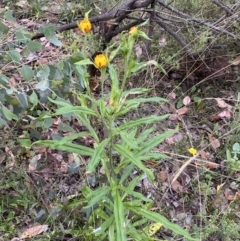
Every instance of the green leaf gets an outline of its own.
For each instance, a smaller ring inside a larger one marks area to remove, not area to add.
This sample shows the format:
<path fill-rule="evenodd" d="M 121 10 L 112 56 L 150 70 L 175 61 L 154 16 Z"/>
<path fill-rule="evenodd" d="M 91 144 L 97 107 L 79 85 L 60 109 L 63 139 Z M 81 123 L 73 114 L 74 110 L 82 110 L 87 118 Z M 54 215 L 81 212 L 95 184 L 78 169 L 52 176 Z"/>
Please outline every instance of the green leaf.
<path fill-rule="evenodd" d="M 34 41 L 30 41 L 27 45 L 27 47 L 31 52 L 40 51 L 42 50 L 42 46 L 41 43 Z"/>
<path fill-rule="evenodd" d="M 47 81 L 50 73 L 50 69 L 48 65 L 44 65 L 37 73 L 37 77 L 39 81 Z"/>
<path fill-rule="evenodd" d="M 18 51 L 14 50 L 10 50 L 9 52 L 8 50 L 8 55 L 11 59 L 13 62 L 20 63 L 20 57 L 21 59 L 20 54 Z"/>
<path fill-rule="evenodd" d="M 93 65 L 94 63 L 89 59 L 85 59 L 80 61 L 79 61 L 74 64 L 76 65 Z"/>
<path fill-rule="evenodd" d="M 31 140 L 29 139 L 24 139 L 18 138 L 18 142 L 19 142 L 21 146 L 29 148 L 27 147 L 31 147 Z"/>
<path fill-rule="evenodd" d="M 35 145 L 40 145 L 52 148 L 53 149 L 55 149 L 65 151 L 72 153 L 75 153 L 84 156 L 92 156 L 93 152 L 93 150 L 92 149 L 81 145 L 70 143 L 65 143 L 61 145 L 59 145 L 59 141 L 51 140 L 40 140 L 42 141 L 37 141 L 32 144 Z"/>
<path fill-rule="evenodd" d="M 33 78 L 34 74 L 33 69 L 26 65 L 23 65 L 21 69 L 21 73 L 20 71 L 22 77 L 27 81 L 29 81 Z"/>
<path fill-rule="evenodd" d="M 38 82 L 35 87 L 35 88 L 40 90 L 43 91 L 47 90 L 48 89 L 50 84 L 49 85 L 49 80 L 43 80 L 39 82 Z"/>
<path fill-rule="evenodd" d="M 66 143 L 74 140 L 80 137 L 84 137 L 89 136 L 89 133 L 87 132 L 80 132 L 82 133 L 78 133 L 72 134 L 68 136 L 63 137 L 62 139 L 58 141 L 59 145 L 62 145 Z"/>
<path fill-rule="evenodd" d="M 151 201 L 151 199 L 144 197 L 143 194 L 139 193 L 129 189 L 130 188 L 126 188 L 122 186 L 123 187 L 119 187 L 119 189 L 123 190 L 127 194 L 132 196 L 143 201 L 147 202 Z"/>
<path fill-rule="evenodd" d="M 24 93 L 18 93 L 18 98 L 22 107 L 22 108 L 27 109 L 28 105 L 28 98 L 26 94 Z"/>
<path fill-rule="evenodd" d="M 9 81 L 8 77 L 2 74 L 0 74 L 0 84 L 3 84 L 4 85 L 9 83 Z"/>
<path fill-rule="evenodd" d="M 144 142 L 148 137 L 149 139 L 150 134 L 156 129 L 153 127 L 149 128 L 145 129 L 147 130 L 142 131 L 136 139 L 136 142 L 140 144 L 142 142 Z"/>
<path fill-rule="evenodd" d="M 111 187 L 107 186 L 103 186 L 105 187 L 99 187 L 97 190 L 93 191 L 87 195 L 87 199 L 92 199 L 88 202 L 87 206 L 83 207 L 83 210 L 85 210 L 92 207 L 96 204 L 98 204 L 104 201 L 104 197 L 108 195 L 111 190 Z"/>
<path fill-rule="evenodd" d="M 132 172 L 134 168 L 135 167 L 133 163 L 129 164 L 124 170 L 124 172 L 121 176 L 121 180 L 120 178 L 119 184 L 121 184 L 122 185 L 124 181 L 128 178 L 131 173 L 132 175 Z"/>
<path fill-rule="evenodd" d="M 94 110 L 92 110 L 86 107 L 76 106 L 65 106 L 67 107 L 62 107 L 56 110 L 55 114 L 58 115 L 59 115 L 70 113 L 75 113 L 84 114 L 97 116 Z"/>
<path fill-rule="evenodd" d="M 110 52 L 109 61 L 109 62 L 113 61 L 111 60 L 114 59 L 116 55 L 117 55 L 119 51 L 122 46 L 122 42 L 121 44 L 119 44 L 118 48 Z"/>
<path fill-rule="evenodd" d="M 144 141 L 142 145 L 140 145 L 140 151 L 135 152 L 135 155 L 139 157 L 143 156 L 143 155 L 151 150 L 156 146 L 162 142 L 168 137 L 172 136 L 178 129 L 178 127 L 174 130 L 165 131 L 164 133 L 160 134 L 157 135 L 151 138 L 149 138 L 149 140 L 145 142 Z"/>
<path fill-rule="evenodd" d="M 42 26 L 40 27 L 38 32 L 43 32 L 45 37 L 52 43 L 57 46 L 60 47 L 62 45 L 61 41 L 58 40 L 55 34 L 55 26 L 53 25 L 44 25 L 46 26 Z"/>
<path fill-rule="evenodd" d="M 125 224 L 126 226 L 124 215 L 124 210 L 122 200 L 118 190 L 116 186 L 115 188 L 112 192 L 112 194 L 114 202 L 114 214 L 116 226 L 116 240 L 119 241 L 127 241 L 126 232 Z"/>
<path fill-rule="evenodd" d="M 152 160 L 156 159 L 154 160 L 165 159 L 169 159 L 170 157 L 162 153 L 149 153 L 143 156 L 141 156 L 141 159 L 144 160 L 150 160 L 154 159 Z"/>
<path fill-rule="evenodd" d="M 149 240 L 147 241 L 152 241 L 148 239 L 147 235 L 142 232 L 140 231 L 142 230 L 138 231 L 131 223 L 128 223 L 127 231 L 130 236 L 131 236 L 132 240 L 144 241 Z"/>
<path fill-rule="evenodd" d="M 129 129 L 135 127 L 142 125 L 151 124 L 162 120 L 167 118 L 169 116 L 167 113 L 166 115 L 158 116 L 153 115 L 148 117 L 141 118 L 136 120 L 133 120 L 121 125 L 120 127 L 119 125 L 119 130 Z"/>
<path fill-rule="evenodd" d="M 106 231 L 109 227 L 114 221 L 114 216 L 110 216 L 109 218 L 104 221 L 101 225 L 101 230 L 100 228 L 99 232 L 95 232 L 95 235 L 98 236 L 104 233 L 108 233 Z"/>
<path fill-rule="evenodd" d="M 13 17 L 12 13 L 13 15 L 13 10 L 8 10 L 5 14 L 5 18 L 10 21 L 12 22 L 16 22 L 16 18 L 14 17 Z"/>
<path fill-rule="evenodd" d="M 135 139 L 130 137 L 127 133 L 119 132 L 121 133 L 119 133 L 122 139 L 131 149 L 138 150 L 140 147 L 139 148 L 138 144 Z"/>
<path fill-rule="evenodd" d="M 151 61 L 140 63 L 136 63 L 134 67 L 131 70 L 132 73 L 139 72 L 137 71 L 142 70 L 146 68 L 147 66 L 152 65 L 156 66 L 159 70 L 165 74 L 167 74 L 165 70 L 164 70 L 162 66 L 155 61 L 153 60 L 149 60 Z"/>
<path fill-rule="evenodd" d="M 7 126 L 8 126 L 7 122 L 2 118 L 1 117 L 0 115 L 0 127 L 2 127 L 2 125 Z"/>
<path fill-rule="evenodd" d="M 94 151 L 90 161 L 89 162 L 87 166 L 87 171 L 91 173 L 92 172 L 94 172 L 101 159 L 101 156 L 104 151 L 104 149 L 109 142 L 111 140 L 109 139 L 110 138 L 106 139 L 100 143 Z"/>
<path fill-rule="evenodd" d="M 127 203 L 124 203 L 124 206 L 127 206 L 128 210 L 129 209 L 138 215 L 141 215 L 141 217 L 144 217 L 148 219 L 158 223 L 158 222 L 162 223 L 164 227 L 169 229 L 173 231 L 175 233 L 184 236 L 186 239 L 196 241 L 199 239 L 192 238 L 190 234 L 184 229 L 178 225 L 171 222 L 166 218 L 158 213 L 153 212 L 139 207 L 134 207 L 130 205 L 127 205 Z"/>
<path fill-rule="evenodd" d="M 16 33 L 15 35 L 18 42 L 18 43 L 22 43 L 25 44 L 31 40 L 31 36 L 28 32 L 24 30 L 21 30 L 17 32 Z"/>
<path fill-rule="evenodd" d="M 7 119 L 11 121 L 12 119 L 17 120 L 18 120 L 18 117 L 10 111 L 4 106 L 2 104 L 2 111 L 4 115 L 6 118 Z"/>
<path fill-rule="evenodd" d="M 32 111 L 34 108 L 38 103 L 39 102 L 38 97 L 35 91 L 33 91 L 31 95 L 29 97 L 30 102 L 34 105 L 33 106 L 31 109 Z"/>
<path fill-rule="evenodd" d="M 0 34 L 7 34 L 8 30 L 9 32 L 9 27 L 8 27 L 0 21 Z"/>
<path fill-rule="evenodd" d="M 120 154 L 128 160 L 128 162 L 132 162 L 136 166 L 144 172 L 146 173 L 150 181 L 153 182 L 154 178 L 152 171 L 150 169 L 146 168 L 144 164 L 142 163 L 140 158 L 135 156 L 134 155 L 133 153 L 129 151 L 125 148 L 122 146 L 118 144 L 116 144 L 115 146 L 114 144 L 114 149 Z"/>
<path fill-rule="evenodd" d="M 139 103 L 155 102 L 159 103 L 162 102 L 167 102 L 169 101 L 165 99 L 160 97 L 153 97 L 151 98 L 137 98 L 130 100 L 128 100 L 124 103 L 137 103 L 141 104 Z"/>

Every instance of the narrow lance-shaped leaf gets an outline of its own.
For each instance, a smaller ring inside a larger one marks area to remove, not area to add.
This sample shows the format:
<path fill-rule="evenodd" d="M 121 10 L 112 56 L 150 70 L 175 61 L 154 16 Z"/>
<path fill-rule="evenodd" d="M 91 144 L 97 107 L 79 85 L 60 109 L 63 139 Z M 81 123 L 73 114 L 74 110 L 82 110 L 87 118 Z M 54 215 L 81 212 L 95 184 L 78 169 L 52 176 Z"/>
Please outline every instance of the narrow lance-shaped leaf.
<path fill-rule="evenodd" d="M 92 158 L 91 159 L 88 164 L 87 169 L 87 171 L 91 173 L 92 172 L 94 172 L 101 159 L 101 156 L 104 151 L 104 149 L 109 142 L 110 139 L 108 138 L 101 142 L 93 152 Z"/>
<path fill-rule="evenodd" d="M 136 156 L 138 156 L 140 157 L 146 153 L 151 150 L 156 146 L 162 142 L 168 137 L 173 135 L 177 130 L 178 128 L 174 129 L 176 130 L 165 131 L 164 133 L 157 135 L 145 142 L 140 146 L 141 148 L 141 150 L 137 152 L 136 151 Z"/>
<path fill-rule="evenodd" d="M 92 110 L 86 107 L 76 106 L 65 106 L 67 107 L 62 107 L 56 110 L 55 114 L 57 115 L 61 115 L 64 114 L 77 112 L 78 113 L 92 115 L 97 116 L 97 114 Z"/>
<path fill-rule="evenodd" d="M 166 218 L 158 213 L 153 212 L 139 207 L 135 207 L 128 205 L 127 204 L 127 208 L 139 215 L 139 213 L 142 217 L 146 217 L 149 220 L 151 220 L 155 222 L 161 222 L 165 228 L 171 229 L 174 233 L 184 236 L 186 239 L 196 241 L 199 239 L 192 238 L 190 234 L 188 232 L 178 225 L 171 222 Z"/>
<path fill-rule="evenodd" d="M 145 124 L 149 124 L 154 123 L 158 121 L 160 121 L 167 118 L 169 116 L 167 113 L 166 115 L 158 116 L 152 116 L 146 117 L 131 121 L 128 122 L 123 124 L 120 126 L 119 127 L 120 130 L 128 129 L 139 126 Z"/>
<path fill-rule="evenodd" d="M 114 202 L 114 214 L 116 225 L 116 240 L 119 241 L 127 241 L 126 232 L 126 227 L 124 227 L 125 223 L 124 214 L 124 210 L 122 200 L 120 196 L 119 191 L 117 187 L 114 188 L 116 188 L 112 193 L 113 198 Z"/>
<path fill-rule="evenodd" d="M 97 191 L 92 191 L 88 196 L 87 198 L 90 199 L 90 200 L 87 205 L 88 206 L 83 207 L 83 210 L 85 210 L 92 207 L 96 204 L 100 204 L 98 203 L 104 201 L 104 197 L 111 191 L 111 187 L 104 186 L 106 187 L 101 187 L 96 190 Z"/>
<path fill-rule="evenodd" d="M 133 162 L 137 167 L 147 174 L 147 175 L 149 179 L 149 180 L 153 182 L 154 178 L 153 174 L 150 169 L 146 168 L 144 164 L 142 163 L 140 159 L 135 157 L 130 151 L 126 150 L 123 146 L 116 144 L 115 146 L 114 144 L 114 149 L 118 151 L 121 155 L 129 160 L 129 162 Z"/>
<path fill-rule="evenodd" d="M 72 153 L 74 153 L 85 156 L 92 156 L 93 152 L 93 150 L 92 149 L 81 145 L 70 143 L 65 143 L 61 145 L 59 145 L 58 141 L 50 140 L 40 140 L 42 141 L 37 141 L 33 143 L 33 144 L 45 146 L 54 149 L 65 151 Z"/>

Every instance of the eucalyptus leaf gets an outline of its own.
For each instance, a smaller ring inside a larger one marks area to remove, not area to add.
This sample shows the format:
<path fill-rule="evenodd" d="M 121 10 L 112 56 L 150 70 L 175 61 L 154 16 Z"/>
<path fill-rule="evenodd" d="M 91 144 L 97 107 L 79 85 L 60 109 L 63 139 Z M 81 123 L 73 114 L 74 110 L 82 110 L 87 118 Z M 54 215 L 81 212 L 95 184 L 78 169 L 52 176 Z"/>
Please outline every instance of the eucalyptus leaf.
<path fill-rule="evenodd" d="M 40 82 L 36 84 L 35 88 L 40 90 L 43 91 L 47 90 L 49 87 L 49 81 L 47 80 L 44 80 L 40 81 Z"/>
<path fill-rule="evenodd" d="M 0 34 L 7 34 L 8 30 L 9 32 L 9 27 L 8 27 L 0 21 Z"/>
<path fill-rule="evenodd" d="M 3 84 L 4 85 L 9 83 L 9 81 L 8 77 L 2 74 L 0 74 L 0 84 Z"/>
<path fill-rule="evenodd" d="M 40 51 L 42 50 L 42 44 L 38 42 L 34 41 L 29 41 L 27 45 L 27 47 L 31 52 Z"/>
<path fill-rule="evenodd" d="M 9 52 L 8 50 L 8 55 L 13 62 L 20 63 L 20 59 L 21 57 L 19 52 L 15 50 L 10 50 Z"/>
<path fill-rule="evenodd" d="M 6 118 L 7 119 L 10 121 L 14 119 L 14 120 L 18 120 L 18 117 L 10 111 L 4 106 L 2 104 L 2 111 L 4 115 Z"/>
<path fill-rule="evenodd" d="M 21 69 L 21 73 L 20 71 L 22 77 L 27 81 L 29 81 L 33 78 L 34 74 L 33 69 L 26 65 L 23 65 Z"/>
<path fill-rule="evenodd" d="M 20 102 L 21 106 L 23 109 L 27 109 L 28 105 L 28 98 L 25 93 L 18 93 L 18 98 Z"/>

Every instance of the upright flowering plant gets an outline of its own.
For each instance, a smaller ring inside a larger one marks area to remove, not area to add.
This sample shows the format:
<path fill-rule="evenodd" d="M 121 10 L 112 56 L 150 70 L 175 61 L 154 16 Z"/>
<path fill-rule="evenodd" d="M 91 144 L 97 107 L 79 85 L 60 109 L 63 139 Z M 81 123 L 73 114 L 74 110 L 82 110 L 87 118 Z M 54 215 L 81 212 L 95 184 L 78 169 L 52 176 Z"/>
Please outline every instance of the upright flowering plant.
<path fill-rule="evenodd" d="M 121 33 L 122 43 L 115 49 L 115 45 L 109 46 L 107 51 L 108 55 L 104 53 L 97 54 L 93 60 L 85 59 L 75 63 L 78 74 L 87 86 L 86 93 L 76 94 L 80 104 L 74 106 L 65 101 L 57 100 L 51 101 L 61 107 L 57 109 L 54 115 L 73 114 L 85 127 L 86 132 L 76 133 L 71 136 L 67 136 L 59 141 L 49 140 L 37 142 L 39 144 L 62 150 L 76 153 L 81 156 L 88 157 L 86 169 L 87 184 L 92 177 L 99 181 L 97 189 L 93 190 L 86 185 L 84 191 L 88 204 L 83 209 L 86 213 L 88 223 L 96 228 L 92 231 L 97 240 L 123 241 L 132 240 L 150 240 L 148 234 L 142 230 L 142 226 L 151 221 L 161 227 L 160 222 L 166 228 L 170 229 L 177 234 L 183 235 L 187 240 L 194 240 L 186 230 L 171 222 L 159 213 L 151 211 L 153 200 L 136 191 L 135 188 L 137 184 L 147 177 L 151 183 L 154 179 L 153 170 L 144 165 L 144 160 L 160 161 L 168 157 L 162 153 L 152 152 L 153 148 L 157 146 L 178 129 L 159 133 L 155 129 L 153 125 L 166 118 L 170 115 L 154 115 L 132 120 L 126 119 L 126 113 L 138 108 L 141 103 L 152 102 L 160 103 L 167 100 L 160 97 L 138 98 L 138 96 L 146 93 L 150 89 L 140 88 L 130 89 L 127 85 L 131 74 L 142 70 L 152 64 L 164 72 L 163 68 L 155 61 L 151 61 L 140 63 L 134 59 L 133 48 L 136 38 L 141 37 L 149 38 L 135 26 L 129 33 Z M 84 67 L 90 64 L 95 65 L 101 71 L 101 92 L 99 96 L 93 95 L 88 87 L 88 79 Z M 94 142 L 94 148 L 87 147 L 81 144 L 71 143 L 77 138 L 87 136 Z M 110 61 L 117 55 L 123 56 L 124 66 L 117 66 Z M 103 91 L 106 79 L 109 87 L 110 91 Z M 138 170 L 138 175 L 134 178 L 132 174 L 134 170 Z M 100 168 L 104 178 L 98 176 Z M 93 123 L 98 123 L 96 127 Z"/>

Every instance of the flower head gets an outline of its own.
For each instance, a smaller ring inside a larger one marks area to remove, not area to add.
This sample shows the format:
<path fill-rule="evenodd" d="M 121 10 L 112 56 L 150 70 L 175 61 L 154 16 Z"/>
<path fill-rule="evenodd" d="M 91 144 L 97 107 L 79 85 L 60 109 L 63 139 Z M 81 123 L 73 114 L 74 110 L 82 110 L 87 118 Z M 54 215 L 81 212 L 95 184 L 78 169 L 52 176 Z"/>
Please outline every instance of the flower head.
<path fill-rule="evenodd" d="M 99 54 L 97 54 L 94 58 L 94 64 L 97 68 L 101 69 L 99 68 L 105 68 L 108 64 L 108 60 L 107 56 L 101 53 Z"/>
<path fill-rule="evenodd" d="M 130 28 L 129 33 L 130 35 L 135 36 L 136 36 L 138 32 L 138 28 L 135 26 L 134 26 Z"/>
<path fill-rule="evenodd" d="M 80 30 L 84 33 L 89 33 L 92 29 L 92 25 L 90 21 L 87 19 L 85 18 L 79 22 L 78 26 Z"/>
<path fill-rule="evenodd" d="M 193 155 L 193 156 L 197 154 L 197 150 L 195 148 L 192 148 L 188 149 L 188 152 Z"/>

